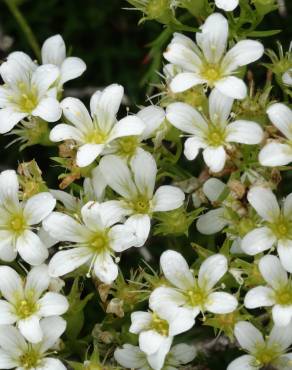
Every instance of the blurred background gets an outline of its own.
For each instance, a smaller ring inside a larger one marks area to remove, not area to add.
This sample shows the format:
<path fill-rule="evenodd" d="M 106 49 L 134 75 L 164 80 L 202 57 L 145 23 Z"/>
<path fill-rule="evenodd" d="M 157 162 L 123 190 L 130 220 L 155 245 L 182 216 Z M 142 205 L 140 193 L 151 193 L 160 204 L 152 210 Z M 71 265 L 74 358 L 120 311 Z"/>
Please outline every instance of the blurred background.
<path fill-rule="evenodd" d="M 17 20 L 9 8 L 9 3 L 14 2 L 31 28 L 37 41 L 41 46 L 45 39 L 57 33 L 62 34 L 67 46 L 67 52 L 72 55 L 81 57 L 87 63 L 87 70 L 81 77 L 66 84 L 65 94 L 79 97 L 86 101 L 93 91 L 114 82 L 124 85 L 128 98 L 127 104 L 134 113 L 138 105 L 144 104 L 148 83 L 157 80 L 158 76 L 156 72 L 160 68 L 161 60 L 156 61 L 155 66 L 151 68 L 151 57 L 149 57 L 149 43 L 159 36 L 163 26 L 153 20 L 138 25 L 141 14 L 136 11 L 124 9 L 132 7 L 124 0 L 0 0 L 0 56 L 3 61 L 10 51 L 21 50 L 34 57 L 33 51 Z M 276 49 L 276 40 L 280 41 L 286 51 L 292 38 L 291 16 L 292 12 L 292 0 L 286 0 L 286 10 L 282 7 L 280 12 L 276 11 L 267 16 L 261 26 L 260 30 L 273 29 L 283 29 L 280 34 L 262 39 L 266 47 Z M 0 135 L 0 149 L 1 153 L 0 162 L 1 169 L 17 166 L 17 161 L 35 159 L 39 162 L 42 169 L 48 169 L 49 162 L 47 152 L 38 146 L 25 149 L 19 156 L 17 144 L 5 149 L 6 145 L 12 141 L 13 137 Z M 56 155 L 58 150 L 54 148 L 49 155 Z M 282 5 L 285 0 L 278 0 Z"/>

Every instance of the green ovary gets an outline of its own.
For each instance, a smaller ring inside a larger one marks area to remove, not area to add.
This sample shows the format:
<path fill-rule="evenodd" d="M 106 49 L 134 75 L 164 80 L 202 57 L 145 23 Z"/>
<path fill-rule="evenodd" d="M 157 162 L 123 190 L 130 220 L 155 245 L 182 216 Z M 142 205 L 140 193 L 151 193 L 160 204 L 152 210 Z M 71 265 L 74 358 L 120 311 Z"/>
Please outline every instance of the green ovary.
<path fill-rule="evenodd" d="M 40 365 L 40 359 L 41 361 L 39 354 L 35 349 L 31 348 L 29 348 L 28 351 L 23 354 L 20 358 L 20 363 L 23 368 L 27 370 L 36 368 L 36 367 Z"/>
<path fill-rule="evenodd" d="M 128 136 L 130 137 L 125 137 L 118 140 L 118 147 L 119 145 L 118 154 L 119 154 L 123 156 L 132 156 L 136 151 L 137 147 L 139 143 L 137 137 L 135 136 Z"/>
<path fill-rule="evenodd" d="M 168 336 L 169 329 L 169 325 L 167 321 L 163 319 L 162 319 L 155 313 L 153 313 L 152 317 L 151 328 L 160 334 L 166 336 Z"/>
<path fill-rule="evenodd" d="M 26 299 L 19 301 L 16 305 L 16 312 L 17 316 L 21 318 L 21 319 L 25 319 L 29 317 L 35 313 L 37 310 L 38 312 L 38 305 L 34 301 L 27 299 Z"/>

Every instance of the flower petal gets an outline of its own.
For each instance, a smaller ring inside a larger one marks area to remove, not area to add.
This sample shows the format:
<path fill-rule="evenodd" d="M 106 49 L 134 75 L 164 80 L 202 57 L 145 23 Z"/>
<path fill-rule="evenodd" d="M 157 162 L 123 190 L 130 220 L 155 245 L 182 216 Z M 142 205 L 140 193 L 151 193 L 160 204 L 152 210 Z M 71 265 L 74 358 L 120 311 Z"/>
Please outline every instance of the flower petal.
<path fill-rule="evenodd" d="M 149 330 L 145 331 L 142 331 L 139 336 L 139 345 L 140 349 L 148 355 L 154 354 L 154 353 L 158 351 L 160 347 L 167 338 L 154 330 Z"/>
<path fill-rule="evenodd" d="M 145 370 L 147 365 L 146 355 L 137 347 L 130 344 L 124 344 L 122 348 L 117 348 L 114 353 L 114 357 L 117 362 L 121 365 L 126 368 L 144 369 L 145 366 Z"/>
<path fill-rule="evenodd" d="M 203 152 L 203 157 L 205 162 L 212 172 L 218 172 L 222 171 L 225 165 L 226 159 L 226 153 L 223 146 L 218 146 L 220 147 L 207 147 Z"/>
<path fill-rule="evenodd" d="M 192 272 L 191 272 L 187 263 L 183 256 L 179 253 L 175 251 L 171 250 L 166 250 L 168 251 L 163 252 L 160 259 L 161 268 L 167 280 L 175 286 L 181 289 L 191 289 L 194 284 L 194 278 Z"/>
<path fill-rule="evenodd" d="M 68 310 L 69 306 L 67 299 L 61 294 L 53 292 L 48 292 L 39 300 L 38 301 L 38 305 L 40 306 L 39 310 L 39 314 L 43 317 L 52 316 L 57 316 L 62 315 Z"/>
<path fill-rule="evenodd" d="M 224 216 L 224 210 L 223 208 L 219 208 L 217 209 L 211 210 L 207 212 L 198 218 L 196 225 L 199 232 L 206 235 L 211 235 L 216 233 L 223 229 L 224 227 L 228 225 L 228 221 L 227 220 Z"/>
<path fill-rule="evenodd" d="M 92 256 L 92 252 L 89 248 L 83 247 L 79 247 L 77 248 L 72 248 L 68 250 L 62 251 L 57 252 L 51 259 L 49 263 L 49 272 L 50 276 L 55 277 L 63 276 L 68 273 L 73 271 L 82 265 L 88 262 Z"/>
<path fill-rule="evenodd" d="M 3 134 L 8 132 L 13 129 L 14 126 L 24 118 L 28 115 L 27 113 L 17 112 L 12 109 L 12 108 L 9 107 L 7 108 L 0 109 L 0 134 Z"/>
<path fill-rule="evenodd" d="M 262 228 L 255 229 L 250 232 L 247 234 L 245 236 L 242 240 L 241 247 L 244 252 L 250 255 L 255 255 L 271 248 L 275 242 L 277 240 L 276 239 L 269 229 L 266 227 L 260 227 Z"/>
<path fill-rule="evenodd" d="M 215 123 L 219 123 L 221 124 L 227 122 L 229 116 L 231 111 L 234 99 L 225 95 L 222 94 L 219 90 L 215 88 L 210 94 L 209 99 L 209 114 L 212 122 Z"/>
<path fill-rule="evenodd" d="M 247 93 L 247 88 L 245 84 L 240 78 L 233 76 L 229 76 L 221 79 L 215 83 L 215 87 L 223 94 L 229 97 L 236 99 L 243 99 L 246 97 Z"/>
<path fill-rule="evenodd" d="M 108 139 L 110 141 L 111 141 L 118 138 L 129 136 L 138 136 L 142 134 L 144 130 L 145 126 L 143 122 L 138 116 L 134 115 L 130 115 L 126 117 L 125 117 L 116 123 L 111 131 L 110 135 Z"/>
<path fill-rule="evenodd" d="M 263 345 L 264 343 L 264 339 L 262 334 L 255 326 L 248 322 L 244 321 L 239 322 L 235 324 L 234 334 L 241 347 L 245 350 L 252 352 L 253 352 L 255 348 L 259 345 Z"/>
<path fill-rule="evenodd" d="M 152 315 L 150 312 L 136 311 L 132 313 L 131 314 L 131 325 L 129 329 L 130 334 L 131 333 L 138 334 L 143 331 L 148 329 L 151 325 L 152 319 Z"/>
<path fill-rule="evenodd" d="M 20 298 L 24 297 L 23 290 L 23 284 L 22 280 L 15 270 L 14 271 L 11 267 L 5 266 L 0 266 L 0 277 L 1 275 L 0 284 L 0 290 L 2 295 L 7 301 L 12 303 L 12 304 L 16 303 L 18 297 Z"/>
<path fill-rule="evenodd" d="M 226 11 L 232 11 L 238 6 L 239 0 L 215 0 L 215 3 L 217 7 Z"/>
<path fill-rule="evenodd" d="M 94 272 L 98 279 L 100 279 L 103 283 L 108 284 L 110 284 L 117 278 L 118 274 L 118 268 L 116 264 L 109 253 L 105 252 L 106 253 L 101 253 L 97 255 L 95 260 L 94 267 Z"/>
<path fill-rule="evenodd" d="M 202 65 L 202 61 L 195 51 L 180 42 L 171 42 L 168 46 L 166 50 L 163 55 L 166 60 L 180 67 L 184 70 L 190 72 L 195 72 L 193 73 L 199 72 Z"/>
<path fill-rule="evenodd" d="M 143 139 L 145 140 L 151 137 L 155 134 L 156 130 L 159 129 L 160 125 L 164 122 L 165 118 L 165 113 L 164 109 L 158 106 L 152 105 L 149 106 L 144 108 L 140 110 L 137 114 L 137 115 L 143 122 L 145 126 L 142 135 Z"/>
<path fill-rule="evenodd" d="M 148 152 L 144 151 L 140 151 L 131 159 L 131 168 L 134 174 L 134 180 L 140 194 L 145 195 L 149 199 L 151 199 L 153 195 L 155 185 L 157 170 L 157 166 L 154 157 Z"/>
<path fill-rule="evenodd" d="M 50 349 L 55 345 L 57 341 L 64 332 L 66 328 L 66 321 L 62 318 L 58 316 L 54 316 L 52 317 L 48 317 L 43 319 L 40 323 L 43 334 L 43 338 L 40 349 L 42 353 L 44 353 L 49 349 Z"/>
<path fill-rule="evenodd" d="M 16 248 L 22 259 L 31 265 L 34 266 L 42 264 L 48 256 L 48 251 L 47 247 L 43 244 L 38 235 L 27 229 L 23 234 L 18 237 L 16 243 Z"/>
<path fill-rule="evenodd" d="M 154 212 L 157 212 L 168 211 L 176 209 L 182 206 L 185 198 L 185 196 L 182 190 L 177 187 L 168 185 L 164 185 L 159 187 L 156 191 L 152 200 L 153 208 L 152 208 Z"/>
<path fill-rule="evenodd" d="M 284 328 L 280 326 L 274 326 L 270 333 L 268 341 L 268 345 L 278 344 L 277 345 L 278 347 L 280 352 L 284 352 L 289 348 L 292 343 L 292 322 L 291 322 Z"/>
<path fill-rule="evenodd" d="M 85 133 L 93 128 L 93 125 L 92 120 L 85 106 L 79 99 L 69 97 L 62 100 L 61 104 L 60 104 L 64 114 L 65 118 L 77 128 L 81 130 L 84 134 Z"/>
<path fill-rule="evenodd" d="M 85 167 L 89 165 L 94 162 L 94 161 L 100 154 L 104 148 L 104 144 L 94 144 L 88 143 L 79 147 L 78 149 L 76 158 L 76 162 L 79 167 Z"/>
<path fill-rule="evenodd" d="M 276 290 L 281 286 L 286 285 L 288 282 L 288 275 L 286 271 L 284 269 L 280 261 L 276 256 L 271 255 L 267 255 L 263 257 L 262 257 L 259 262 L 259 269 L 265 281 L 272 287 Z"/>
<path fill-rule="evenodd" d="M 126 226 L 132 230 L 132 232 L 135 236 L 135 247 L 142 247 L 145 243 L 149 235 L 151 226 L 151 221 L 149 215 L 137 214 L 133 214 L 135 215 L 130 216 L 125 223 Z"/>
<path fill-rule="evenodd" d="M 18 330 L 14 327 L 9 325 L 3 325 L 2 327 L 1 325 L 0 336 L 0 346 L 2 350 L 3 350 L 14 358 L 22 355 L 25 350 L 27 350 L 27 344 L 25 340 Z"/>
<path fill-rule="evenodd" d="M 4 300 L 0 300 L 0 325 L 7 325 L 14 324 L 17 320 L 17 316 L 14 314 L 15 310 L 14 306 L 10 303 Z"/>
<path fill-rule="evenodd" d="M 173 93 L 179 93 L 189 89 L 194 86 L 202 84 L 206 82 L 206 80 L 201 78 L 200 76 L 194 73 L 188 72 L 181 72 L 183 73 L 178 73 L 172 80 L 170 84 L 170 88 Z"/>
<path fill-rule="evenodd" d="M 278 129 L 280 131 L 290 140 L 292 139 L 292 110 L 284 104 L 282 103 L 276 103 L 272 105 L 267 109 L 267 113 L 271 121 Z"/>
<path fill-rule="evenodd" d="M 285 327 L 291 323 L 292 315 L 292 305 L 288 305 L 286 306 L 278 304 L 277 304 L 273 307 L 272 312 L 272 314 L 274 323 L 276 326 Z M 292 343 L 292 338 L 291 341 Z"/>
<path fill-rule="evenodd" d="M 60 84 L 63 84 L 62 85 L 68 81 L 76 78 L 82 75 L 83 73 L 86 69 L 86 65 L 83 60 L 77 57 L 67 57 L 63 62 L 61 66 L 60 77 Z"/>
<path fill-rule="evenodd" d="M 25 287 L 25 295 L 30 297 L 33 296 L 35 300 L 38 300 L 44 291 L 48 289 L 50 282 L 50 278 L 48 272 L 48 266 L 44 264 L 41 265 L 37 266 L 36 266 L 31 269 L 27 275 Z"/>
<path fill-rule="evenodd" d="M 172 337 L 165 337 L 165 338 L 160 347 L 158 351 L 152 354 L 147 356 L 147 359 L 148 363 L 152 369 L 162 369 L 163 365 L 164 365 L 166 356 L 169 352 L 173 339 Z"/>
<path fill-rule="evenodd" d="M 197 156 L 201 148 L 205 148 L 206 146 L 204 142 L 204 141 L 197 137 L 191 137 L 186 140 L 184 144 L 184 153 L 185 157 L 189 160 L 194 160 Z"/>
<path fill-rule="evenodd" d="M 263 131 L 257 123 L 249 121 L 243 120 L 238 120 L 229 124 L 226 129 L 227 132 L 226 141 L 252 145 L 255 144 L 259 144 L 263 139 Z"/>
<path fill-rule="evenodd" d="M 226 314 L 235 311 L 238 305 L 238 302 L 236 298 L 232 295 L 228 293 L 222 292 L 213 292 L 208 296 L 208 300 L 206 304 L 205 305 L 206 310 L 216 314 Z"/>
<path fill-rule="evenodd" d="M 18 198 L 18 193 L 19 185 L 16 173 L 14 170 L 6 170 L 1 172 L 0 177 L 0 203 L 5 205 L 5 208 L 12 211 L 16 208 L 18 208 L 19 201 Z"/>
<path fill-rule="evenodd" d="M 271 306 L 275 304 L 274 293 L 272 289 L 268 287 L 260 286 L 258 286 L 248 291 L 246 295 L 244 300 L 244 304 L 246 308 L 251 309 L 261 307 Z"/>
<path fill-rule="evenodd" d="M 281 166 L 286 165 L 292 162 L 292 146 L 274 141 L 275 142 L 270 142 L 264 146 L 261 150 L 259 154 L 259 161 L 262 166 L 270 166 L 268 167 Z"/>
<path fill-rule="evenodd" d="M 281 263 L 285 270 L 291 273 L 292 273 L 292 240 L 289 240 L 285 241 L 279 241 L 278 244 L 278 252 L 280 259 Z"/>
<path fill-rule="evenodd" d="M 71 125 L 63 124 L 57 124 L 50 132 L 50 140 L 54 142 L 57 142 L 65 140 L 75 140 L 79 143 L 82 139 L 82 136 L 80 131 L 76 128 Z"/>
<path fill-rule="evenodd" d="M 203 191 L 207 198 L 212 202 L 216 202 L 224 191 L 225 191 L 227 187 L 226 186 L 222 181 L 216 178 L 209 178 L 203 185 Z"/>
<path fill-rule="evenodd" d="M 56 200 L 53 197 L 49 192 L 43 192 L 35 195 L 29 198 L 25 205 L 24 210 L 24 216 L 29 226 L 30 225 L 34 225 L 39 223 L 47 217 L 53 210 L 56 204 Z"/>
<path fill-rule="evenodd" d="M 66 370 L 66 368 L 59 359 L 51 358 L 47 357 L 42 360 L 42 368 L 38 368 L 35 370 Z"/>
<path fill-rule="evenodd" d="M 259 368 L 259 366 L 254 366 L 255 361 L 255 357 L 254 357 L 250 355 L 243 355 L 234 360 L 228 365 L 227 370 L 258 370 Z"/>
<path fill-rule="evenodd" d="M 277 199 L 271 189 L 265 188 L 258 186 L 254 186 L 249 190 L 247 197 L 249 202 L 257 212 L 264 220 L 272 222 L 279 217 L 280 213 L 280 209 L 278 204 Z"/>
<path fill-rule="evenodd" d="M 46 94 L 47 90 L 52 86 L 59 76 L 59 68 L 56 66 L 52 64 L 47 64 L 39 66 L 34 72 L 33 72 L 31 80 L 31 85 L 35 87 L 37 91 L 39 98 Z"/>
<path fill-rule="evenodd" d="M 53 64 L 57 66 L 60 66 L 64 60 L 66 56 L 66 47 L 63 39 L 61 35 L 57 34 L 46 39 L 42 46 L 41 52 L 42 56 L 42 63 L 45 64 Z"/>
<path fill-rule="evenodd" d="M 1 349 L 0 350 L 0 369 L 4 369 L 4 370 L 17 368 L 16 367 L 20 364 L 19 363 L 15 358 L 15 354 L 10 354 L 7 352 Z"/>
<path fill-rule="evenodd" d="M 24 319 L 19 320 L 17 324 L 18 328 L 21 333 L 29 342 L 33 343 L 37 343 L 41 341 L 43 337 L 43 333 L 40 326 L 40 318 L 36 315 L 32 315 Z"/>
<path fill-rule="evenodd" d="M 208 291 L 212 289 L 216 283 L 220 280 L 227 271 L 228 267 L 227 260 L 225 256 L 221 254 L 215 254 L 205 259 L 201 265 L 198 276 L 198 283 L 201 288 Z"/>
<path fill-rule="evenodd" d="M 173 288 L 162 286 L 155 289 L 154 290 L 151 294 L 149 298 L 149 308 L 150 306 L 153 311 L 155 311 L 159 310 L 161 306 L 165 305 L 172 306 L 176 306 L 176 307 L 184 305 L 186 302 L 186 297 L 179 291 Z M 196 315 L 194 312 L 194 318 L 199 313 L 199 309 Z"/>
<path fill-rule="evenodd" d="M 98 91 L 93 95 L 91 99 L 90 104 L 91 113 L 94 114 L 100 109 L 108 113 L 111 117 L 115 117 L 118 112 L 119 108 L 121 104 L 124 93 L 124 89 L 123 86 L 116 84 L 112 84 L 108 86 L 102 91 Z"/>

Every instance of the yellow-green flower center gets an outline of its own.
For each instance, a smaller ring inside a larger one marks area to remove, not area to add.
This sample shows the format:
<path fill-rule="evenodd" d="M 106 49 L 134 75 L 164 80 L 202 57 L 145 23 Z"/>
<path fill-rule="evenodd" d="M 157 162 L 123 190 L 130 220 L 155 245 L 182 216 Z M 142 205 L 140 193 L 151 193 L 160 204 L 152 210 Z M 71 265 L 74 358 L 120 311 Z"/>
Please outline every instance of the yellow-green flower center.
<path fill-rule="evenodd" d="M 277 238 L 278 239 L 291 239 L 292 237 L 292 221 L 288 219 L 286 219 L 282 214 L 279 218 L 272 223 L 268 223 L 269 228 L 271 229 L 273 233 Z"/>
<path fill-rule="evenodd" d="M 275 297 L 276 303 L 280 304 L 281 305 L 292 305 L 292 288 L 291 281 L 289 281 L 286 285 L 282 287 L 275 292 Z"/>
<path fill-rule="evenodd" d="M 213 87 L 216 81 L 218 81 L 222 76 L 221 70 L 219 65 L 215 64 L 211 64 L 207 63 L 208 64 L 204 64 L 203 68 L 201 71 L 201 75 L 204 79 L 208 81 L 208 85 L 211 87 Z"/>
<path fill-rule="evenodd" d="M 23 369 L 24 368 L 26 370 L 33 369 L 39 366 L 41 361 L 41 359 L 38 352 L 34 349 L 32 347 L 28 349 L 28 351 L 21 355 L 20 359 L 20 363 Z"/>
<path fill-rule="evenodd" d="M 163 319 L 162 319 L 155 313 L 153 313 L 152 316 L 151 329 L 155 330 L 156 331 L 160 334 L 166 336 L 168 336 L 169 329 L 169 325 L 167 321 Z"/>
<path fill-rule="evenodd" d="M 199 307 L 203 308 L 208 298 L 208 293 L 204 290 L 201 288 L 197 286 L 196 285 L 193 289 L 186 292 L 187 298 L 189 305 L 195 307 L 199 306 Z"/>
<path fill-rule="evenodd" d="M 223 145 L 225 141 L 226 133 L 225 135 L 225 130 L 221 127 L 217 125 L 210 125 L 207 136 L 208 145 L 216 147 Z"/>
<path fill-rule="evenodd" d="M 19 91 L 19 95 L 17 99 L 12 98 L 11 100 L 15 103 L 16 103 L 20 111 L 28 113 L 30 113 L 37 107 L 38 103 L 38 98 L 37 89 L 33 86 L 31 86 L 30 90 L 29 88 L 25 83 L 21 82 L 18 85 Z"/>
<path fill-rule="evenodd" d="M 36 302 L 32 300 L 25 299 L 20 301 L 19 301 L 16 306 L 16 315 L 22 319 L 24 319 L 31 316 L 33 314 L 38 310 L 38 306 Z"/>
<path fill-rule="evenodd" d="M 15 215 L 10 219 L 8 227 L 11 231 L 17 234 L 21 234 L 26 229 L 27 225 L 26 221 L 23 215 L 22 214 L 19 214 Z"/>
<path fill-rule="evenodd" d="M 108 235 L 106 231 L 99 231 L 101 232 L 96 232 L 92 237 L 89 242 L 89 246 L 96 252 L 101 252 L 109 248 L 109 239 Z"/>
<path fill-rule="evenodd" d="M 149 213 L 150 206 L 149 199 L 145 198 L 147 197 L 139 196 L 133 201 L 132 202 L 131 207 L 136 213 L 145 214 Z"/>
<path fill-rule="evenodd" d="M 86 134 L 84 139 L 85 141 L 85 142 L 93 144 L 104 144 L 108 136 L 107 134 L 98 129 L 94 129 Z"/>
<path fill-rule="evenodd" d="M 125 137 L 118 140 L 118 144 L 119 148 L 118 150 L 118 154 L 122 156 L 127 156 L 131 157 L 135 152 L 139 143 L 138 140 L 139 139 L 135 136 L 127 136 L 129 137 Z"/>
<path fill-rule="evenodd" d="M 256 360 L 254 365 L 258 367 L 260 366 L 261 367 L 270 365 L 281 355 L 281 351 L 279 349 L 278 345 L 274 344 L 273 346 L 269 346 L 266 344 L 259 344 L 255 350 L 254 357 L 255 355 Z"/>

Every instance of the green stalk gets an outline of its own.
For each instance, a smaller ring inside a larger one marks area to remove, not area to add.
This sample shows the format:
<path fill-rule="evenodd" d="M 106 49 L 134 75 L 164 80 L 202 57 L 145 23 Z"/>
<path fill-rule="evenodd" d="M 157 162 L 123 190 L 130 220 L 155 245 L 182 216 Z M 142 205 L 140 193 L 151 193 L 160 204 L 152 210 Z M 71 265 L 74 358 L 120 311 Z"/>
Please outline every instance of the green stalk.
<path fill-rule="evenodd" d="M 32 30 L 24 17 L 13 0 L 5 0 L 4 1 L 12 14 L 15 18 L 26 37 L 28 42 L 33 50 L 36 56 L 39 61 L 41 60 L 41 54 L 40 47 L 37 40 L 32 31 Z"/>

